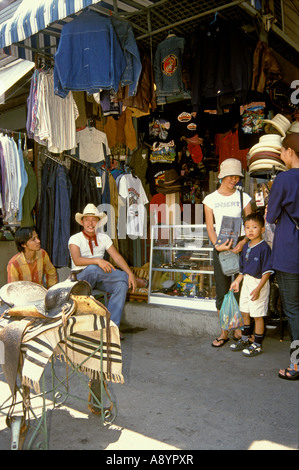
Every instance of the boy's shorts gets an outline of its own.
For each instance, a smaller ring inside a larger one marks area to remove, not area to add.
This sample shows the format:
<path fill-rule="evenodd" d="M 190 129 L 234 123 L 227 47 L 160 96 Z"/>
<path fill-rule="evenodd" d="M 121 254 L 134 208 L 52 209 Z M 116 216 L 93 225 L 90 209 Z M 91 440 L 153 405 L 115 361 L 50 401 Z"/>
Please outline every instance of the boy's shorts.
<path fill-rule="evenodd" d="M 269 279 L 260 291 L 260 294 L 258 299 L 254 301 L 251 300 L 250 294 L 258 285 L 261 279 L 257 279 L 245 273 L 243 280 L 240 296 L 239 307 L 241 312 L 245 313 L 249 313 L 251 317 L 262 317 L 267 315 L 268 311 L 268 307 L 270 288 L 270 284 Z"/>

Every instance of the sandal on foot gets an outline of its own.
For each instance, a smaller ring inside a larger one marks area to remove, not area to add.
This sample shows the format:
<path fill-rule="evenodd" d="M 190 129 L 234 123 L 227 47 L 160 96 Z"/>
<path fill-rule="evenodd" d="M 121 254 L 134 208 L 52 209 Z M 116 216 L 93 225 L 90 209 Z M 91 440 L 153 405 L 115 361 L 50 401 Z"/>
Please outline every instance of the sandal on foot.
<path fill-rule="evenodd" d="M 279 378 L 286 380 L 299 380 L 299 371 L 296 371 L 292 369 L 288 368 L 287 367 L 284 371 L 284 374 L 278 373 Z M 286 374 L 288 373 L 289 375 Z"/>
<path fill-rule="evenodd" d="M 222 347 L 228 340 L 229 342 L 229 338 L 226 339 L 222 338 L 216 338 L 215 341 L 220 342 L 222 343 L 218 345 L 213 345 L 215 344 L 211 343 L 211 346 L 217 348 Z"/>
<path fill-rule="evenodd" d="M 241 336 L 239 337 L 236 336 L 234 332 L 232 339 L 235 341 L 239 341 L 241 338 Z"/>

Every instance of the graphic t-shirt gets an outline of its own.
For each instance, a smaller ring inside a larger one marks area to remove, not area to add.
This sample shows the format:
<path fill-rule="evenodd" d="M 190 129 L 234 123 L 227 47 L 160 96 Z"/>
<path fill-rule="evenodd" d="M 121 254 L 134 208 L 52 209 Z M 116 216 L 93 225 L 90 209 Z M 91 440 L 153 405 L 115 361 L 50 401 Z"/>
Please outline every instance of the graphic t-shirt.
<path fill-rule="evenodd" d="M 208 195 L 204 198 L 203 203 L 213 210 L 214 218 L 215 218 L 216 230 L 217 237 L 219 234 L 223 216 L 236 217 L 241 217 L 241 204 L 240 193 L 237 189 L 231 196 L 223 196 L 217 190 L 212 193 Z M 247 206 L 251 199 L 251 198 L 247 193 L 243 193 L 243 209 Z M 241 235 L 244 235 L 244 229 L 242 229 Z"/>
<path fill-rule="evenodd" d="M 152 114 L 149 120 L 148 127 L 145 138 L 145 140 L 150 146 L 148 160 L 147 181 L 149 182 L 151 194 L 154 195 L 156 192 L 156 185 L 158 184 L 158 180 L 164 180 L 164 174 L 165 170 L 176 168 L 177 160 L 177 155 L 175 137 L 175 129 L 172 117 L 169 113 L 157 113 Z"/>
<path fill-rule="evenodd" d="M 119 184 L 119 195 L 126 199 L 127 207 L 127 234 L 137 236 L 145 236 L 145 220 L 146 215 L 145 204 L 147 204 L 148 200 L 140 179 L 136 177 L 131 174 L 126 174 L 120 179 Z"/>

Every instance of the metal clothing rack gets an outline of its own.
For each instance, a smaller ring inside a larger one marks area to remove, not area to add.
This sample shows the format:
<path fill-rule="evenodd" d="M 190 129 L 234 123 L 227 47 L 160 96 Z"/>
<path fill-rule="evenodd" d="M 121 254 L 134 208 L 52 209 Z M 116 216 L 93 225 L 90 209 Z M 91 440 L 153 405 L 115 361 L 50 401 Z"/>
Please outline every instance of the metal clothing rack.
<path fill-rule="evenodd" d="M 0 128 L 0 132 L 3 132 L 7 134 L 18 134 L 18 135 L 23 137 L 27 139 L 27 133 L 25 133 L 20 131 L 8 129 L 2 128 Z"/>
<path fill-rule="evenodd" d="M 37 155 L 42 156 L 46 158 L 49 158 L 59 164 L 63 166 L 66 166 L 66 162 L 57 156 L 57 157 L 52 154 L 46 150 L 45 149 L 41 149 Z M 61 156 L 68 158 L 74 161 L 79 164 L 83 165 L 94 173 L 97 173 L 95 169 L 91 167 L 85 162 L 81 160 L 66 153 L 62 153 Z"/>

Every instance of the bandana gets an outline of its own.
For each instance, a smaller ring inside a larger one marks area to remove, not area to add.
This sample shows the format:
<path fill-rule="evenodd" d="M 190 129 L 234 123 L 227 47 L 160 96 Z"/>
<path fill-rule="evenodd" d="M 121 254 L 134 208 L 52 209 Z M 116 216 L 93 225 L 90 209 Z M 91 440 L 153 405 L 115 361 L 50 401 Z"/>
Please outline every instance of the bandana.
<path fill-rule="evenodd" d="M 98 246 L 96 235 L 93 235 L 91 236 L 84 231 L 83 232 L 84 236 L 88 239 L 89 245 L 92 255 L 93 255 L 93 246 L 92 241 L 94 241 L 96 247 L 97 246 Z"/>

